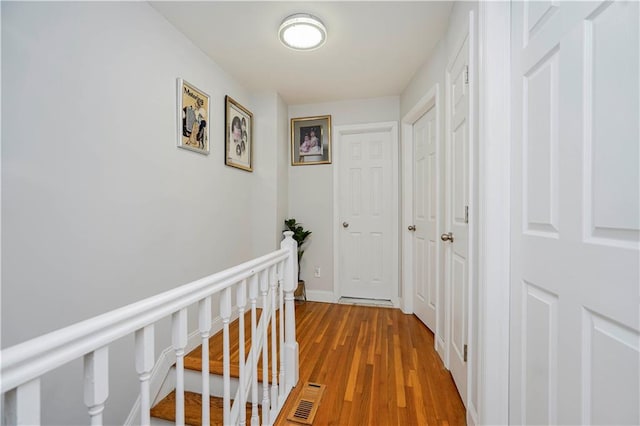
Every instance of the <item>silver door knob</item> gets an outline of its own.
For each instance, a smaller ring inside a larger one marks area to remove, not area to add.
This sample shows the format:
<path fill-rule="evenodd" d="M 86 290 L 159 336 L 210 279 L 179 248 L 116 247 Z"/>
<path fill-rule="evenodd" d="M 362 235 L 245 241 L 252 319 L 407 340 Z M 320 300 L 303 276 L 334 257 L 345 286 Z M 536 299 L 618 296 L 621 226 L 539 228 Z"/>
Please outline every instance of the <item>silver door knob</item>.
<path fill-rule="evenodd" d="M 446 242 L 447 241 L 453 242 L 454 240 L 454 238 L 452 232 L 448 232 L 441 235 L 441 240 Z"/>
<path fill-rule="evenodd" d="M 416 226 L 414 225 L 410 225 L 409 227 L 408 225 L 408 230 L 410 231 L 414 231 L 416 230 Z"/>
<path fill-rule="evenodd" d="M 342 225 L 344 228 L 348 228 L 349 227 L 349 223 L 347 222 L 343 222 Z"/>

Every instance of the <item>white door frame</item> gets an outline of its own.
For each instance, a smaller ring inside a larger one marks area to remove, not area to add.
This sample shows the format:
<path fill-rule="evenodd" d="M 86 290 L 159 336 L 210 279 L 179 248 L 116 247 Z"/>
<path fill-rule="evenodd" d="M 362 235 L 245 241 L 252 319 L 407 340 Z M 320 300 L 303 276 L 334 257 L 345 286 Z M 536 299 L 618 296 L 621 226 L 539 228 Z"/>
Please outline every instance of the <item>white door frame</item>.
<path fill-rule="evenodd" d="M 404 313 L 409 314 L 413 313 L 414 272 L 413 243 L 412 234 L 406 230 L 413 222 L 414 185 L 413 178 L 413 126 L 423 115 L 435 107 L 436 139 L 436 189 L 437 233 L 441 232 L 442 223 L 441 200 L 441 179 L 440 172 L 441 152 L 440 113 L 441 106 L 439 85 L 437 82 L 414 106 L 402 119 L 402 170 L 403 218 L 401 230 L 403 254 L 402 259 L 402 309 Z M 439 243 L 436 248 L 437 267 L 436 280 L 436 324 L 434 332 L 434 345 L 444 358 L 444 337 L 438 334 L 440 318 L 440 264 L 441 248 Z"/>
<path fill-rule="evenodd" d="M 395 307 L 399 307 L 399 281 L 400 277 L 399 268 L 399 240 L 398 236 L 399 218 L 399 188 L 398 184 L 399 178 L 398 158 L 399 154 L 398 143 L 398 122 L 387 122 L 334 126 L 333 130 L 334 140 L 334 146 L 341 146 L 342 136 L 357 133 L 380 132 L 389 131 L 392 145 L 391 154 L 392 198 L 389 205 L 398 207 L 391 210 L 392 229 L 392 265 L 394 281 L 392 284 L 394 289 L 391 301 Z M 333 290 L 335 299 L 338 300 L 342 295 L 340 281 L 340 232 L 342 228 L 340 219 L 339 198 L 340 193 L 339 170 L 340 155 L 333 155 L 333 202 L 334 230 L 333 235 L 334 269 Z"/>
<path fill-rule="evenodd" d="M 511 35 L 511 7 L 509 2 L 479 2 L 479 47 L 478 51 L 479 123 L 478 157 L 479 161 L 478 180 L 478 292 L 479 302 L 478 331 L 478 365 L 479 371 L 478 424 L 508 424 L 509 394 L 509 313 L 510 291 L 510 131 L 511 113 L 510 99 Z"/>

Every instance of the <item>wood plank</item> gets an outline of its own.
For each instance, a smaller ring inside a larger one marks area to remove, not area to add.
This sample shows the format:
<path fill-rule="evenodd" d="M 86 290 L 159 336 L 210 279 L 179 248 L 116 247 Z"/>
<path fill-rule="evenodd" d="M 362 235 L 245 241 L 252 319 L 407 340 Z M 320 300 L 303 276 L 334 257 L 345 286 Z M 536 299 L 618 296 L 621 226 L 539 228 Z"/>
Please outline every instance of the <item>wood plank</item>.
<path fill-rule="evenodd" d="M 202 398 L 200 394 L 191 392 L 185 392 L 185 424 L 192 426 L 202 426 Z M 175 422 L 175 391 L 173 391 L 151 409 L 151 416 L 157 418 L 173 422 Z M 222 398 L 210 397 L 210 425 L 223 425 L 223 402 Z M 251 405 L 247 403 L 246 411 L 247 415 L 247 419 L 251 419 Z"/>
<path fill-rule="evenodd" d="M 209 368 L 210 374 L 223 375 L 223 332 L 220 331 L 209 339 Z M 239 342 L 238 338 L 239 334 L 239 320 L 235 320 L 229 324 L 230 342 L 230 375 L 235 378 L 239 378 L 239 363 L 240 359 Z M 200 345 L 184 357 L 184 368 L 190 370 L 201 371 L 202 365 L 202 346 Z M 249 311 L 245 313 L 245 357 L 248 357 L 251 346 L 251 313 Z M 258 372 L 259 382 L 262 378 L 262 352 L 260 351 L 258 367 Z M 276 328 L 277 338 L 279 338 L 279 315 L 276 315 Z M 271 365 L 271 358 L 269 358 L 269 384 L 272 380 Z M 269 324 L 268 329 L 268 338 L 269 346 L 271 343 L 271 327 Z M 257 309 L 257 324 L 260 319 L 261 309 Z M 269 357 L 271 357 L 271 351 L 269 348 Z M 279 364 L 279 352 L 277 363 Z"/>
<path fill-rule="evenodd" d="M 319 425 L 339 424 L 358 425 L 465 425 L 465 410 L 451 377 L 435 351 L 433 334 L 414 315 L 406 315 L 395 309 L 307 302 L 296 306 L 297 334 L 300 350 L 300 364 L 299 385 L 292 392 L 275 424 L 287 426 L 286 416 L 305 382 L 309 381 L 328 385 L 313 423 Z"/>

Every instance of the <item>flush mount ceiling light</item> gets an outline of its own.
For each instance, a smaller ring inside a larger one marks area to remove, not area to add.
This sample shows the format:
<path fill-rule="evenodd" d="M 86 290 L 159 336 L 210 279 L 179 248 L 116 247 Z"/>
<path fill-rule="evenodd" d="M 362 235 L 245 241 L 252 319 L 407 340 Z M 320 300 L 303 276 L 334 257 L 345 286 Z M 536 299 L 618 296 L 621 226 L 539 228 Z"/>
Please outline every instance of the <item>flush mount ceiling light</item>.
<path fill-rule="evenodd" d="M 295 50 L 310 50 L 317 49 L 325 43 L 327 34 L 326 29 L 322 22 L 316 17 L 309 14 L 299 13 L 287 17 L 282 23 L 279 29 L 279 38 L 284 45 Z"/>

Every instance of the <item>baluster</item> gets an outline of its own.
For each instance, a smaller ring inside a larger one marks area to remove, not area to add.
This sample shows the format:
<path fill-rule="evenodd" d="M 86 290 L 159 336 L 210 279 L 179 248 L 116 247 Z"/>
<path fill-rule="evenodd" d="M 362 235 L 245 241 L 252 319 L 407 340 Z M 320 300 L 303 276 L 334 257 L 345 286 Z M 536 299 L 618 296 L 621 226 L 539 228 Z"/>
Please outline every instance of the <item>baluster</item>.
<path fill-rule="evenodd" d="M 5 394 L 3 420 L 2 424 L 7 426 L 26 425 L 41 425 L 40 412 L 41 401 L 40 396 L 40 378 L 37 378 L 21 385 L 16 388 L 9 391 Z"/>
<path fill-rule="evenodd" d="M 245 343 L 244 316 L 246 304 L 246 280 L 244 280 L 238 285 L 237 294 L 237 301 L 239 316 L 239 387 L 239 391 L 240 423 L 241 426 L 246 425 L 246 411 L 245 407 L 246 403 L 245 382 L 246 377 L 245 366 Z"/>
<path fill-rule="evenodd" d="M 262 297 L 263 311 L 262 309 L 263 327 L 261 331 L 263 340 L 262 352 L 263 388 L 262 411 L 262 424 L 269 424 L 269 412 L 270 408 L 269 399 L 268 368 L 268 348 L 269 344 L 267 336 L 268 332 L 268 320 L 271 314 L 268 303 L 268 271 L 262 271 L 260 275 L 260 289 Z"/>
<path fill-rule="evenodd" d="M 229 330 L 229 324 L 231 312 L 231 295 L 230 288 L 228 287 L 222 291 L 220 299 L 220 313 L 223 324 L 223 423 L 226 425 L 230 424 L 230 397 L 230 353 Z"/>
<path fill-rule="evenodd" d="M 277 264 L 278 282 L 278 292 L 279 314 L 279 343 L 280 365 L 280 370 L 278 384 L 280 398 L 284 400 L 285 394 L 285 388 L 284 383 L 285 371 L 284 348 L 284 303 L 282 283 L 283 279 L 283 261 Z"/>
<path fill-rule="evenodd" d="M 249 295 L 251 306 L 251 360 L 252 390 L 252 407 L 251 426 L 259 426 L 258 400 L 258 375 L 257 371 L 258 355 L 256 348 L 258 339 L 257 336 L 257 315 L 256 308 L 258 292 L 258 277 L 256 273 L 250 277 L 249 286 Z"/>
<path fill-rule="evenodd" d="M 272 350 L 271 355 L 272 366 L 271 364 L 272 374 L 271 401 L 274 407 L 277 407 L 278 403 L 278 387 L 277 342 L 277 336 L 276 321 L 277 315 L 276 311 L 277 303 L 277 283 L 275 266 L 272 266 L 269 270 L 269 274 L 271 294 L 271 310 L 272 314 L 271 319 L 271 346 Z"/>
<path fill-rule="evenodd" d="M 288 392 L 297 384 L 299 371 L 298 368 L 299 364 L 298 357 L 299 351 L 298 344 L 296 340 L 294 295 L 293 295 L 297 282 L 297 242 L 292 238 L 293 232 L 289 231 L 284 231 L 285 238 L 281 243 L 281 248 L 285 248 L 290 252 L 285 262 L 283 287 L 285 296 L 285 343 L 286 357 L 285 361 L 286 365 L 286 392 Z"/>
<path fill-rule="evenodd" d="M 135 331 L 135 348 L 136 356 L 135 363 L 141 386 L 140 395 L 140 425 L 145 426 L 150 425 L 150 382 L 151 372 L 155 364 L 154 345 L 154 325 L 152 324 Z"/>
<path fill-rule="evenodd" d="M 199 301 L 198 305 L 199 319 L 199 330 L 201 338 L 201 362 L 202 384 L 202 401 L 210 401 L 210 385 L 209 362 L 209 340 L 212 323 L 211 316 L 211 297 L 209 296 Z M 210 403 L 202 403 L 202 425 L 210 425 Z"/>
<path fill-rule="evenodd" d="M 185 421 L 184 402 L 184 355 L 187 342 L 187 309 L 182 309 L 172 314 L 172 342 L 176 357 L 176 386 L 175 421 L 177 426 L 183 426 Z"/>
<path fill-rule="evenodd" d="M 87 406 L 92 426 L 98 425 L 102 425 L 102 413 L 104 410 L 104 404 L 108 396 L 108 347 L 104 346 L 84 356 L 84 401 Z"/>

